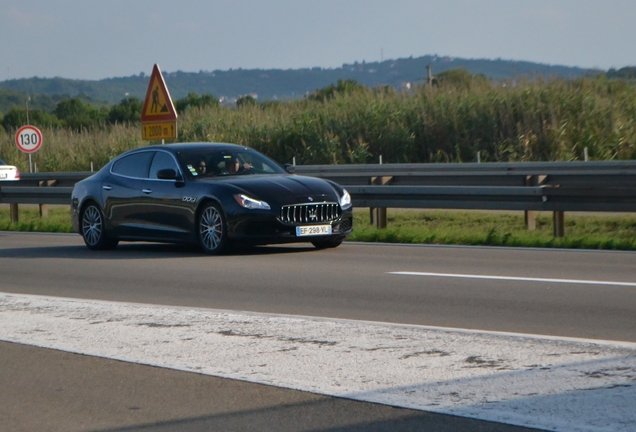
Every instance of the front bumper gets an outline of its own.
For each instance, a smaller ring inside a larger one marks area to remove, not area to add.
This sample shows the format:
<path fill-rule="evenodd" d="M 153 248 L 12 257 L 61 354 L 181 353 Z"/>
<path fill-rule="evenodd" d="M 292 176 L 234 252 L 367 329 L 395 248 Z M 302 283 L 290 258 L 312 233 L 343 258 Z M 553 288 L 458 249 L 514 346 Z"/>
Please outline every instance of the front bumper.
<path fill-rule="evenodd" d="M 281 222 L 280 218 L 270 215 L 230 218 L 228 221 L 228 235 L 230 239 L 246 243 L 255 244 L 290 243 L 319 241 L 332 239 L 333 240 L 343 239 L 352 233 L 353 227 L 353 215 L 350 208 L 341 214 L 338 218 L 332 221 L 312 223 L 285 223 Z M 331 225 L 333 234 L 327 235 L 301 236 L 296 236 L 296 226 Z"/>

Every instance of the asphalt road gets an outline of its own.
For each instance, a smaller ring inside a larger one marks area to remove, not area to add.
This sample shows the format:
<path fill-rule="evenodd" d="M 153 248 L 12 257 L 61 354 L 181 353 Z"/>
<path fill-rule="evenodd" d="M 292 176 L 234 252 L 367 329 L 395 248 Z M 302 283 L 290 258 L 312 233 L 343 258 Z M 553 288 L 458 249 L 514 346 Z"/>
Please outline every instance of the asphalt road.
<path fill-rule="evenodd" d="M 361 402 L 227 379 L 37 348 L 23 345 L 0 342 L 0 429 L 4 432 L 30 432 L 34 431 L 59 432 L 89 431 L 96 432 L 141 432 L 262 431 L 282 432 L 314 431 L 395 432 L 412 431 L 451 432 L 455 431 L 494 432 L 519 432 L 536 430 L 516 426 Z"/>
<path fill-rule="evenodd" d="M 318 251 L 306 246 L 267 247 L 239 250 L 229 256 L 207 257 L 188 247 L 157 244 L 121 244 L 115 251 L 89 252 L 78 235 L 0 234 L 1 291 L 6 292 L 81 298 L 352 319 L 496 331 L 636 342 L 636 253 L 429 246 L 405 246 L 345 244 L 336 249 Z M 400 271 L 437 273 L 445 276 L 419 276 L 389 274 Z M 447 277 L 458 274 L 465 275 L 513 278 L 503 280 Z M 633 285 L 609 285 L 605 282 L 625 282 Z M 542 278 L 542 282 L 515 278 Z M 595 283 L 579 283 L 575 281 L 599 281 Z"/>
<path fill-rule="evenodd" d="M 239 250 L 229 256 L 207 257 L 188 247 L 148 244 L 123 244 L 112 252 L 91 252 L 84 247 L 80 236 L 0 233 L 0 288 L 3 292 L 340 318 L 636 342 L 636 253 L 608 252 L 345 244 L 334 250 L 317 251 L 305 246 L 266 247 Z M 182 430 L 523 430 L 515 427 L 339 399 L 223 379 L 0 342 L 0 423 L 8 430 L 109 430 L 142 431 Z M 429 272 L 438 276 L 398 275 L 389 272 Z M 623 282 L 627 285 L 611 285 L 606 282 Z M 458 279 L 449 275 L 470 275 Z"/>

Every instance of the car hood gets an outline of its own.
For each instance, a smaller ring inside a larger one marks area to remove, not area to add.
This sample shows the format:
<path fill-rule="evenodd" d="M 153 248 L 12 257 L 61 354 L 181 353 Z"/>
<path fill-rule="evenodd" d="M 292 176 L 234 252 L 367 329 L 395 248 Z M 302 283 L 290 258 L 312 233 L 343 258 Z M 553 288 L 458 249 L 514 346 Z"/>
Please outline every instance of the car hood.
<path fill-rule="evenodd" d="M 222 179 L 223 183 L 231 185 L 238 189 L 237 192 L 242 192 L 256 199 L 264 200 L 271 204 L 276 203 L 280 205 L 295 203 L 318 202 L 324 201 L 335 202 L 339 201 L 338 195 L 332 186 L 324 180 L 317 178 L 292 175 L 248 175 Z"/>

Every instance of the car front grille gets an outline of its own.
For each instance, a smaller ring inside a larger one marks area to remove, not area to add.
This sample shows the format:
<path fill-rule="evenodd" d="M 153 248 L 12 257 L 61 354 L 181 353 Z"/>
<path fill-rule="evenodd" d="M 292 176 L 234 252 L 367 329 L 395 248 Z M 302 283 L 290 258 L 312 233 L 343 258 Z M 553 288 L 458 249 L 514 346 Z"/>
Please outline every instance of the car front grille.
<path fill-rule="evenodd" d="M 341 216 L 340 206 L 336 203 L 325 203 L 313 204 L 303 204 L 283 206 L 280 213 L 280 221 L 287 224 L 296 224 L 317 223 L 330 222 L 337 219 Z"/>

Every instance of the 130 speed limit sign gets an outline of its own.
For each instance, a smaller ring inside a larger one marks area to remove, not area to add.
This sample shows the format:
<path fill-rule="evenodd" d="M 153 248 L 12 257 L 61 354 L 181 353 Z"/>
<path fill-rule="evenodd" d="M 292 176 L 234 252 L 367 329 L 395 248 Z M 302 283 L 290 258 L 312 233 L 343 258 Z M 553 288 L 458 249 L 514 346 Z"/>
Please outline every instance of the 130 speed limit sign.
<path fill-rule="evenodd" d="M 17 132 L 15 137 L 15 141 L 17 146 L 22 152 L 27 153 L 34 153 L 39 150 L 42 144 L 43 139 L 42 134 L 39 129 L 31 125 L 27 125 L 20 128 Z"/>

